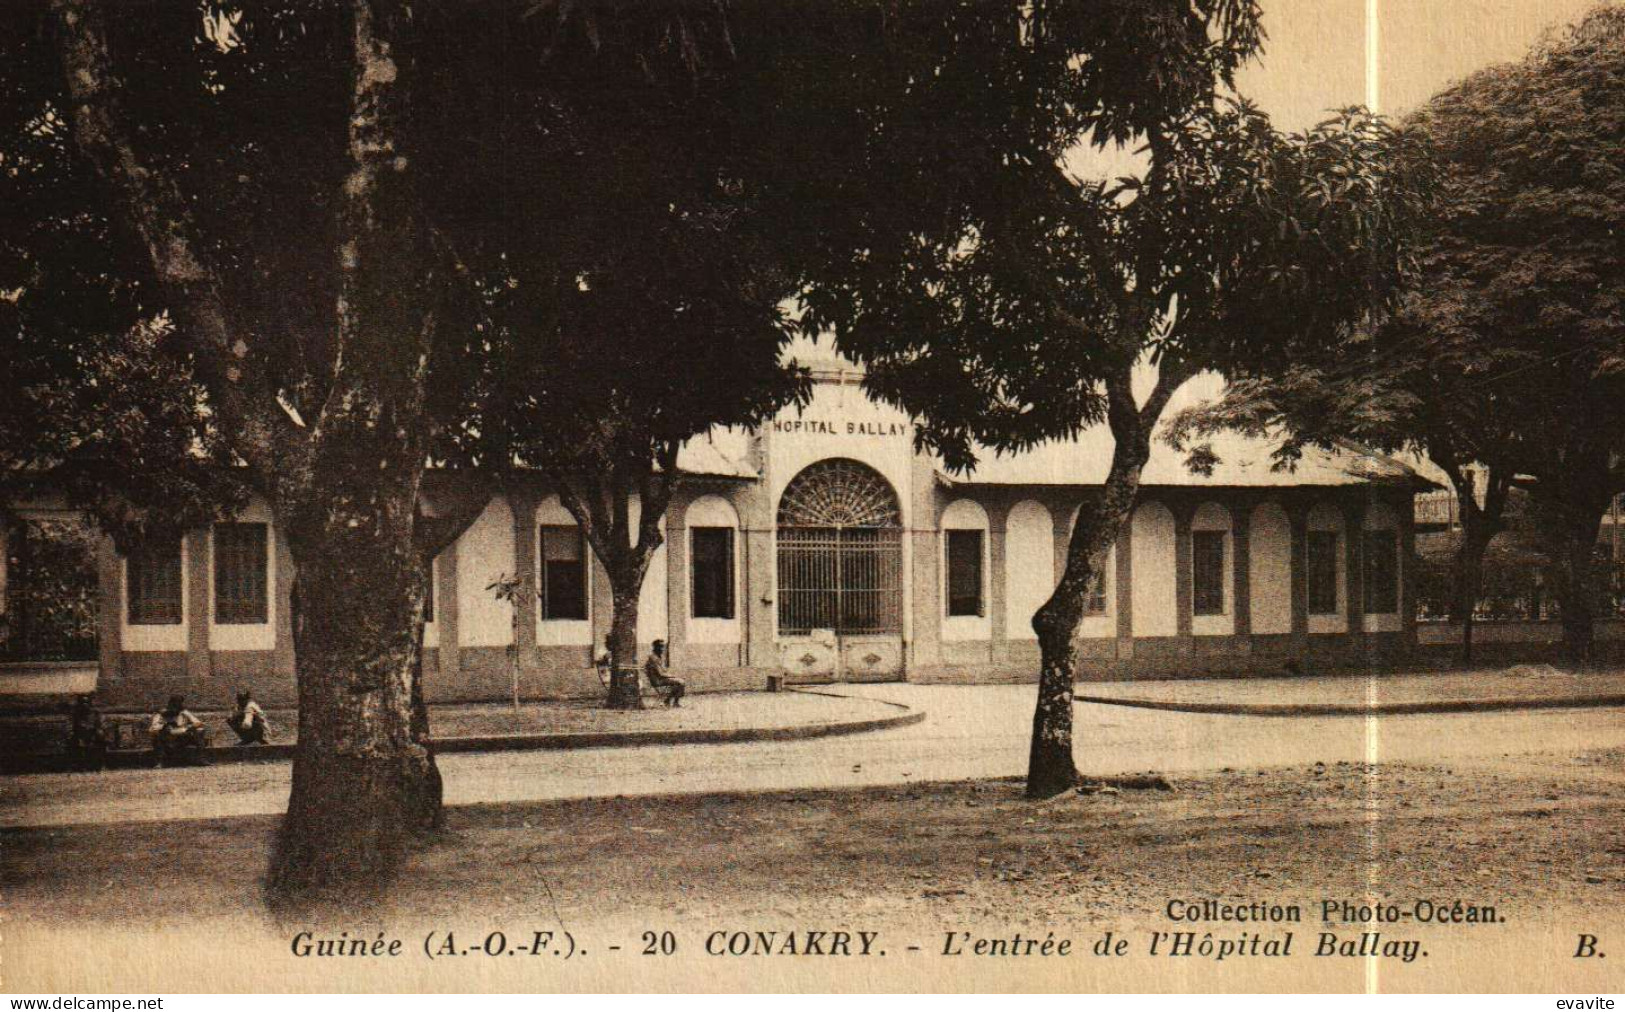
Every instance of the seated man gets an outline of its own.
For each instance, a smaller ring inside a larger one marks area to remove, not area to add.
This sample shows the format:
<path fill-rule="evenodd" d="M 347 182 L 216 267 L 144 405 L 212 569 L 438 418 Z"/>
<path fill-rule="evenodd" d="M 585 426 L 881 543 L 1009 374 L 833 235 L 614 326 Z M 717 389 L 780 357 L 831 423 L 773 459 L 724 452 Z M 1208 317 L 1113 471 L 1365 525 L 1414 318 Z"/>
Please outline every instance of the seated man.
<path fill-rule="evenodd" d="M 150 727 L 155 764 L 161 767 L 180 759 L 200 764 L 203 762 L 200 751 L 207 743 L 207 733 L 201 721 L 184 707 L 184 696 L 172 695 L 164 710 L 154 715 Z"/>
<path fill-rule="evenodd" d="M 268 722 L 261 707 L 252 698 L 250 692 L 242 691 L 236 695 L 236 709 L 228 719 L 227 724 L 239 737 L 238 746 L 261 745 L 266 744 L 269 729 Z"/>
<path fill-rule="evenodd" d="M 645 675 L 650 684 L 663 698 L 667 706 L 680 706 L 680 701 L 686 691 L 686 683 L 682 680 L 667 675 L 665 655 L 665 641 L 658 639 L 653 642 L 650 656 L 645 663 Z"/>
<path fill-rule="evenodd" d="M 109 745 L 107 732 L 103 725 L 101 716 L 94 706 L 93 694 L 87 693 L 78 695 L 69 710 L 69 728 L 67 744 L 70 753 L 85 768 L 100 769 L 105 766 L 107 752 Z"/>

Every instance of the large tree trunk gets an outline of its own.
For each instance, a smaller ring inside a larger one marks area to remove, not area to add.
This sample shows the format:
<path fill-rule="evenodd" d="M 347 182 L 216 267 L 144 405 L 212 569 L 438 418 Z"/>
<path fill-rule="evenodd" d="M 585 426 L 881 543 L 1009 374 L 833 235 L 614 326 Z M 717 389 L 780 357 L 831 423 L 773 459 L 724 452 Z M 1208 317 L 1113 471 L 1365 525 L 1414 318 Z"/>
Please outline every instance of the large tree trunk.
<path fill-rule="evenodd" d="M 1560 606 L 1564 641 L 1564 656 L 1572 665 L 1585 666 L 1594 660 L 1595 586 L 1595 552 L 1603 509 L 1571 512 L 1558 535 L 1558 579 L 1556 588 Z"/>
<path fill-rule="evenodd" d="M 1035 798 L 1050 797 L 1074 786 L 1081 780 L 1073 756 L 1073 695 L 1077 674 L 1074 642 L 1094 581 L 1104 572 L 1103 561 L 1135 505 L 1144 458 L 1136 460 L 1135 448 L 1118 443 L 1109 477 L 1097 500 L 1082 507 L 1069 543 L 1066 567 L 1055 591 L 1033 618 L 1041 653 L 1040 679 L 1030 747 L 1027 794 Z"/>
<path fill-rule="evenodd" d="M 1053 796 L 1078 784 L 1082 780 L 1073 756 L 1073 699 L 1076 671 L 1074 639 L 1086 609 L 1093 577 L 1135 506 L 1141 472 L 1149 457 L 1151 433 L 1172 394 L 1192 372 L 1172 362 L 1164 362 L 1156 385 L 1143 406 L 1137 406 L 1132 395 L 1132 366 L 1123 366 L 1107 381 L 1108 422 L 1114 437 L 1113 460 L 1099 498 L 1082 506 L 1070 539 L 1065 567 L 1053 593 L 1032 619 L 1040 644 L 1041 667 L 1030 749 L 1026 794 L 1034 799 Z"/>
<path fill-rule="evenodd" d="M 278 503 L 298 569 L 299 602 L 293 618 L 300 705 L 300 736 L 287 815 L 273 857 L 269 883 L 272 897 L 295 904 L 368 898 L 393 875 L 405 837 L 418 825 L 439 773 L 414 728 L 414 686 L 419 668 L 424 576 L 414 528 L 429 433 L 423 398 L 433 336 L 436 280 L 408 161 L 397 148 L 408 106 L 402 83 L 410 66 L 411 11 L 398 4 L 357 0 L 352 4 L 356 70 L 349 138 L 350 167 L 339 212 L 343 245 L 336 253 L 342 284 L 337 316 L 339 354 L 331 390 L 312 433 L 307 481 L 285 486 Z"/>
<path fill-rule="evenodd" d="M 436 817 L 427 800 L 436 797 L 439 777 L 431 755 L 421 742 L 427 719 L 414 715 L 415 680 L 421 669 L 420 643 L 422 580 L 410 531 L 411 501 L 401 494 L 382 518 L 361 516 L 336 508 L 324 530 L 297 535 L 293 542 L 299 593 L 293 623 L 299 691 L 299 740 L 287 813 L 273 855 L 269 886 L 273 901 L 297 910 L 329 904 L 341 909 L 374 899 L 391 878 L 410 832 Z"/>
<path fill-rule="evenodd" d="M 1451 619 L 1461 626 L 1459 661 L 1465 667 L 1472 663 L 1476 606 L 1482 594 L 1483 562 L 1488 546 L 1504 528 L 1504 518 L 1510 487 L 1510 477 L 1505 466 L 1490 466 L 1485 474 L 1484 503 L 1479 505 L 1475 474 L 1449 450 L 1452 444 L 1441 438 L 1434 446 L 1433 459 L 1450 478 L 1456 498 L 1462 530 L 1462 541 L 1457 550 L 1454 568 L 1455 581 Z"/>
<path fill-rule="evenodd" d="M 611 679 L 606 704 L 610 709 L 643 709 L 637 648 L 637 632 L 642 567 L 634 580 L 630 574 L 622 574 L 619 579 L 611 573 L 613 608 L 609 644 L 611 659 Z"/>
<path fill-rule="evenodd" d="M 1575 666 L 1585 666 L 1594 660 L 1595 584 L 1595 555 L 1601 522 L 1611 499 L 1601 482 L 1575 482 L 1564 488 L 1555 488 L 1544 480 L 1534 486 L 1538 518 L 1543 528 L 1549 556 L 1556 571 L 1555 591 L 1561 611 L 1565 659 Z"/>
<path fill-rule="evenodd" d="M 1457 551 L 1455 562 L 1455 592 L 1452 607 L 1453 617 L 1461 628 L 1461 641 L 1459 649 L 1459 660 L 1464 667 L 1472 664 L 1476 605 L 1482 594 L 1482 566 L 1489 539 L 1464 525 L 1462 541 Z"/>
<path fill-rule="evenodd" d="M 121 106 L 122 84 L 113 72 L 102 4 L 91 0 L 54 0 L 78 144 L 113 190 L 121 215 L 142 241 L 221 425 L 273 505 L 297 564 L 293 607 L 301 724 L 289 808 L 270 868 L 271 895 L 285 903 L 372 895 L 392 871 L 403 839 L 421 816 L 436 773 L 412 720 L 422 606 L 421 566 L 414 550 L 414 510 L 426 453 L 424 382 L 433 339 L 435 282 L 407 159 L 398 147 L 407 108 L 413 16 L 403 2 L 351 0 L 356 66 L 348 142 L 350 167 L 339 206 L 342 246 L 333 255 L 342 277 L 330 393 L 318 415 L 293 422 L 254 352 L 255 332 L 226 306 L 177 182 L 143 162 Z"/>
<path fill-rule="evenodd" d="M 659 527 L 677 480 L 676 470 L 677 442 L 656 445 L 652 459 L 623 451 L 613 459 L 573 470 L 553 470 L 549 476 L 563 503 L 584 531 L 596 557 L 603 563 L 611 584 L 612 614 L 610 637 L 611 680 L 605 705 L 614 709 L 643 709 L 637 651 L 639 598 L 650 560 L 665 538 Z M 622 436 L 630 446 L 649 447 L 648 437 L 634 433 Z M 632 517 L 634 495 L 638 505 L 638 518 Z"/>

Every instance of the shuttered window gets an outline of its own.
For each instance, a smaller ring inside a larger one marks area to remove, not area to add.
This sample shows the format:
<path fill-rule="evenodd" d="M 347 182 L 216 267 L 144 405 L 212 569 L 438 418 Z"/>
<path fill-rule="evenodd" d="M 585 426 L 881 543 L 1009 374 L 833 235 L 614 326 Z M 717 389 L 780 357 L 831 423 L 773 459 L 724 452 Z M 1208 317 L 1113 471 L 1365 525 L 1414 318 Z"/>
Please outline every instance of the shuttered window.
<path fill-rule="evenodd" d="M 132 625 L 159 625 L 180 624 L 183 616 L 181 551 L 179 538 L 156 538 L 146 542 L 130 554 L 127 561 L 128 622 Z"/>
<path fill-rule="evenodd" d="M 223 523 L 215 525 L 213 545 L 214 571 L 214 621 L 218 624 L 262 624 L 268 622 L 268 527 L 262 523 Z"/>
<path fill-rule="evenodd" d="M 982 544 L 983 532 L 979 530 L 947 530 L 947 591 L 949 616 L 982 616 L 985 612 L 982 591 Z"/>
<path fill-rule="evenodd" d="M 541 530 L 540 563 L 541 567 L 542 617 L 547 620 L 584 620 L 588 618 L 584 536 L 578 526 L 543 526 Z"/>
<path fill-rule="evenodd" d="M 1311 531 L 1307 532 L 1307 610 L 1310 615 L 1327 615 L 1336 614 L 1338 610 L 1338 574 L 1337 557 L 1340 547 L 1340 537 L 1337 531 Z"/>
<path fill-rule="evenodd" d="M 1193 614 L 1202 616 L 1221 615 L 1225 613 L 1225 534 L 1221 531 L 1192 531 Z"/>
<path fill-rule="evenodd" d="M 734 594 L 734 564 L 733 529 L 725 527 L 695 527 L 691 533 L 692 613 L 695 618 L 733 619 L 735 615 Z"/>

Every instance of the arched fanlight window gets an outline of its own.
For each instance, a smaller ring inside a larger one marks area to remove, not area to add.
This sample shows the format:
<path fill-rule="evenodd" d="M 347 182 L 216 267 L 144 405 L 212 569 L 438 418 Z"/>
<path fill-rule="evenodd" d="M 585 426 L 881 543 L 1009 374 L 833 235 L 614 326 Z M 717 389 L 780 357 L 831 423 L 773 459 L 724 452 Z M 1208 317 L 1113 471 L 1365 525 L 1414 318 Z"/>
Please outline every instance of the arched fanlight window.
<path fill-rule="evenodd" d="M 875 470 L 856 461 L 844 459 L 832 459 L 813 464 L 801 472 L 790 482 L 782 496 L 778 514 L 778 524 L 782 527 L 825 528 L 887 528 L 901 526 L 899 502 L 889 483 Z"/>

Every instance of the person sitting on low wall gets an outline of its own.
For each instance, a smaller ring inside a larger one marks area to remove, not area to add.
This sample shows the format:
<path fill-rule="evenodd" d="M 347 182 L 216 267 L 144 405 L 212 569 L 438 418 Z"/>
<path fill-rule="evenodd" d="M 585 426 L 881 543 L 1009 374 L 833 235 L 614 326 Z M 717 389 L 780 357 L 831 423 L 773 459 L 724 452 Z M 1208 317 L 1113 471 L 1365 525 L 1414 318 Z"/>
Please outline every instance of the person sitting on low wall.
<path fill-rule="evenodd" d="M 200 751 L 207 745 L 207 732 L 202 722 L 185 708 L 183 695 L 171 695 L 164 710 L 154 715 L 149 728 L 151 735 L 155 766 L 162 767 L 182 762 L 193 764 L 205 764 Z"/>
<path fill-rule="evenodd" d="M 236 709 L 228 719 L 227 724 L 238 736 L 237 746 L 262 745 L 267 744 L 269 726 L 263 710 L 248 691 L 240 691 L 236 697 Z"/>

